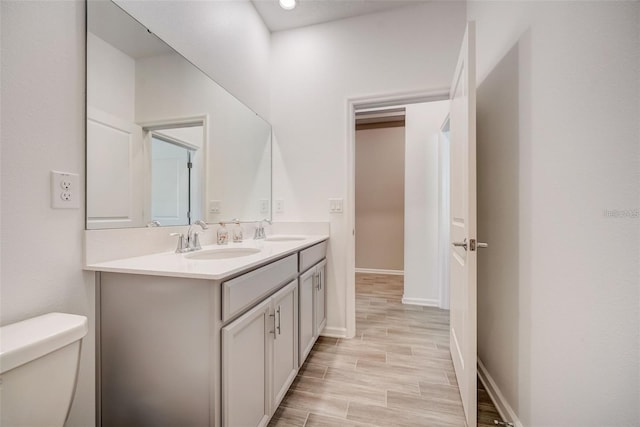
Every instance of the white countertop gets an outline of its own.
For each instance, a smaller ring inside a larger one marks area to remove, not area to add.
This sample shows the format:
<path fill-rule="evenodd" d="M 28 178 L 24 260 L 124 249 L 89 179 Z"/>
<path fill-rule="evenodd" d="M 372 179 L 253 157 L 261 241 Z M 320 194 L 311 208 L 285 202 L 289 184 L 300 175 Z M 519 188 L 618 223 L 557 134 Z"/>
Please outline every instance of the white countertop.
<path fill-rule="evenodd" d="M 185 254 L 179 254 L 172 251 L 90 264 L 85 265 L 85 270 L 134 274 L 217 280 L 223 279 L 277 259 L 328 239 L 329 235 L 305 236 L 305 240 L 280 241 L 246 240 L 241 243 L 230 243 L 226 245 L 207 245 L 202 247 L 203 252 L 210 249 L 231 248 L 256 248 L 261 249 L 259 253 L 234 258 L 207 260 L 188 259 L 188 254 L 193 254 L 198 252 L 192 252 Z"/>

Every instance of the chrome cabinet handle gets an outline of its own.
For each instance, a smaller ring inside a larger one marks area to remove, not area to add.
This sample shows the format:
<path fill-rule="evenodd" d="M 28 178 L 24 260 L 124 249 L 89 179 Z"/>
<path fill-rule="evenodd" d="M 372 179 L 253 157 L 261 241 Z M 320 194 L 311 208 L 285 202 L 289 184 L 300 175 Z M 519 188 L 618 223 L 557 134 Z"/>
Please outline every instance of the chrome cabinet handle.
<path fill-rule="evenodd" d="M 272 331 L 269 332 L 272 333 L 274 336 L 274 340 L 278 339 L 277 338 L 277 332 L 276 332 L 278 328 L 277 329 L 276 322 L 276 317 L 275 313 L 273 314 L 268 314 L 270 315 L 268 316 L 273 318 L 273 322 L 274 328 Z"/>

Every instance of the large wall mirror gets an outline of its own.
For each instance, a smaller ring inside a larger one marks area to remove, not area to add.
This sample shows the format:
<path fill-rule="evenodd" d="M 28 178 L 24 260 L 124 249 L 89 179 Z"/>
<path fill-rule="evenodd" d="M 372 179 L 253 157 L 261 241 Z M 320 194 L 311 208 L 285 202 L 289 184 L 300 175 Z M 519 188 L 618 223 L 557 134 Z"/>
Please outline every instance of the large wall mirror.
<path fill-rule="evenodd" d="M 87 1 L 87 229 L 180 225 L 187 225 L 201 218 L 210 223 L 235 219 L 254 221 L 271 217 L 271 129 L 270 125 L 111 1 Z"/>

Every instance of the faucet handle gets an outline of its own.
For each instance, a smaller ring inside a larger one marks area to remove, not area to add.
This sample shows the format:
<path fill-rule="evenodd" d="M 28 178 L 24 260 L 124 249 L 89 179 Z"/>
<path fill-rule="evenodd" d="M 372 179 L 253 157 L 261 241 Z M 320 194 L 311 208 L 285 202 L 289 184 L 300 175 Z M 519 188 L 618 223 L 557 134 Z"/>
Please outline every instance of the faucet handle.
<path fill-rule="evenodd" d="M 170 233 L 170 236 L 177 236 L 178 238 L 177 246 L 175 252 L 178 253 L 182 253 L 186 251 L 186 246 L 185 235 L 181 233 Z"/>
<path fill-rule="evenodd" d="M 199 234 L 198 232 L 194 232 L 193 235 L 193 239 L 191 243 L 191 249 L 194 250 L 198 250 L 202 249 L 199 239 Z"/>

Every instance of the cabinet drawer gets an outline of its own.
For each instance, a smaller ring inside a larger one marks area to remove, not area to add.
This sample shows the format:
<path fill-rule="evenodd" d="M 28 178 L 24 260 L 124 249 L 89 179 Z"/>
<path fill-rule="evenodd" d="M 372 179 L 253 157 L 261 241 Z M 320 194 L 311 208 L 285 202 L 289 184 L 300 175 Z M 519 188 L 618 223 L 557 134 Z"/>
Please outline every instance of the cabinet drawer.
<path fill-rule="evenodd" d="M 239 314 L 294 278 L 297 274 L 297 253 L 231 280 L 222 283 L 222 320 L 225 322 Z"/>
<path fill-rule="evenodd" d="M 300 252 L 299 267 L 299 271 L 303 272 L 321 260 L 326 257 L 327 244 L 327 240 L 322 242 L 304 250 Z"/>

